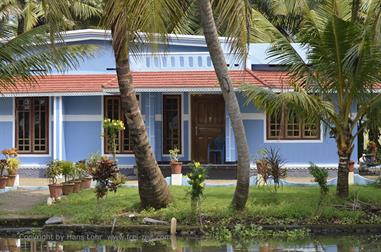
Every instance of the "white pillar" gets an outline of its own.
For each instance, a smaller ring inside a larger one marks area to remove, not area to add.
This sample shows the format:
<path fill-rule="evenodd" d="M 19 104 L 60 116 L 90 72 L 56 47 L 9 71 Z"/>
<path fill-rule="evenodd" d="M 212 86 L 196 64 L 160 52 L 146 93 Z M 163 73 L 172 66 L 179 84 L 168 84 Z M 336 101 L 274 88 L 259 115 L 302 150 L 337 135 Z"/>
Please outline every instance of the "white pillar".
<path fill-rule="evenodd" d="M 179 186 L 182 185 L 182 174 L 171 174 L 171 185 L 175 185 Z"/>
<path fill-rule="evenodd" d="M 348 177 L 348 181 L 349 185 L 353 185 L 354 183 L 354 172 L 349 172 Z"/>

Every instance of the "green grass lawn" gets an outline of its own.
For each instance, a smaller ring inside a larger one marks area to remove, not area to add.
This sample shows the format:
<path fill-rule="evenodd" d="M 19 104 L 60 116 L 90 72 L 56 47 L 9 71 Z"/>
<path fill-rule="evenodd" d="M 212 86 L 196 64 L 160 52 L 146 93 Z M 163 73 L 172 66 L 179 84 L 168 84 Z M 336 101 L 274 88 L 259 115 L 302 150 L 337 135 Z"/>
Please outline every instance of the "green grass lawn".
<path fill-rule="evenodd" d="M 235 187 L 206 187 L 205 196 L 201 206 L 202 219 L 207 223 L 220 224 L 244 223 L 267 224 L 298 224 L 327 223 L 332 224 L 381 223 L 381 216 L 368 214 L 362 211 L 345 210 L 334 206 L 345 203 L 334 196 L 335 188 L 330 187 L 330 193 L 324 201 L 319 209 L 317 208 L 319 200 L 319 189 L 315 187 L 284 187 L 276 193 L 267 188 L 260 188 L 252 187 L 246 209 L 238 214 L 229 207 Z M 133 213 L 139 217 L 135 223 L 141 223 L 141 217 L 150 217 L 169 221 L 173 217 L 177 218 L 180 224 L 194 224 L 188 192 L 189 188 L 183 187 L 170 187 L 174 202 L 167 208 L 155 211 L 153 209 L 147 210 L 139 209 L 138 188 L 120 188 L 116 194 L 110 192 L 106 199 L 97 201 L 93 190 L 88 190 L 64 198 L 58 203 L 51 206 L 41 205 L 33 209 L 29 214 L 52 216 L 57 215 L 64 215 L 69 223 L 109 224 L 117 217 L 117 224 L 128 224 L 133 223 L 126 215 Z M 381 207 L 381 189 L 371 186 L 352 186 L 351 191 L 351 199 L 355 196 L 364 202 L 372 203 Z"/>

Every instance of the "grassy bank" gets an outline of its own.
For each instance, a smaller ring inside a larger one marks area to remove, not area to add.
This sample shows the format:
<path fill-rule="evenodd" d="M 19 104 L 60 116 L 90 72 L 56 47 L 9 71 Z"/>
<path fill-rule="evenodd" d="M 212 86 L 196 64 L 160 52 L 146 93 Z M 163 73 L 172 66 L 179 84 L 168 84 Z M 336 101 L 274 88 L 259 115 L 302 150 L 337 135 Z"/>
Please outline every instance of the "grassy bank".
<path fill-rule="evenodd" d="M 243 212 L 238 214 L 231 210 L 229 206 L 235 187 L 214 187 L 205 189 L 205 197 L 201 206 L 201 217 L 203 224 L 212 226 L 219 225 L 229 225 L 238 223 L 264 225 L 269 224 L 317 224 L 321 223 L 334 224 L 381 224 L 381 215 L 359 210 L 353 210 L 343 206 L 352 202 L 350 198 L 347 202 L 335 198 L 335 187 L 330 188 L 330 193 L 318 209 L 319 193 L 319 188 L 297 187 L 284 187 L 276 193 L 272 192 L 267 188 L 260 188 L 252 187 L 247 207 Z M 177 218 L 180 224 L 195 224 L 194 220 L 190 217 L 192 212 L 189 199 L 188 188 L 182 187 L 170 187 L 174 202 L 167 208 L 156 211 L 139 209 L 139 198 L 137 188 L 121 188 L 116 194 L 110 193 L 106 199 L 97 201 L 93 191 L 89 190 L 63 198 L 60 202 L 52 206 L 42 205 L 35 207 L 29 214 L 52 216 L 57 215 L 63 215 L 69 223 L 98 224 L 111 224 L 114 218 L 117 218 L 117 224 L 141 223 L 141 217 L 150 217 L 169 221 L 173 217 Z M 381 189 L 371 186 L 353 186 L 351 190 L 351 198 L 356 198 L 364 202 L 370 203 L 381 207 Z M 138 216 L 137 220 L 132 221 L 127 216 L 133 213 Z"/>

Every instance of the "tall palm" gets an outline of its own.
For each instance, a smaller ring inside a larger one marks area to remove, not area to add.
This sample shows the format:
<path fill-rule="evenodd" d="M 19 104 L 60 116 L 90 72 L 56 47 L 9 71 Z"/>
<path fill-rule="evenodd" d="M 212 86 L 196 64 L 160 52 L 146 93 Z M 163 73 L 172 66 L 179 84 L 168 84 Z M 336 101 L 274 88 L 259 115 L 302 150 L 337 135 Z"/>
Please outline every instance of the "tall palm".
<path fill-rule="evenodd" d="M 243 90 L 251 102 L 271 115 L 276 114 L 281 108 L 286 107 L 291 111 L 298 113 L 300 118 L 309 121 L 322 120 L 335 137 L 339 159 L 338 172 L 337 195 L 341 197 L 347 197 L 349 192 L 348 181 L 348 163 L 352 153 L 356 136 L 362 132 L 363 128 L 356 130 L 359 122 L 370 110 L 380 105 L 381 94 L 371 95 L 374 93 L 375 85 L 381 81 L 381 42 L 379 34 L 379 29 L 381 21 L 381 0 L 360 1 L 338 0 L 327 0 L 317 5 L 314 11 L 304 2 L 303 19 L 298 32 L 296 33 L 297 39 L 306 48 L 307 60 L 306 63 L 284 37 L 277 40 L 269 51 L 270 57 L 282 64 L 287 65 L 292 79 L 293 92 L 288 92 L 277 94 L 270 90 L 244 85 Z M 356 104 L 358 108 L 357 113 L 353 115 L 353 108 Z"/>
<path fill-rule="evenodd" d="M 132 0 L 128 1 L 122 0 L 109 0 L 104 2 L 104 8 L 102 22 L 103 27 L 107 29 L 111 29 L 112 35 L 112 45 L 114 52 L 116 63 L 116 69 L 121 98 L 121 105 L 127 119 L 137 167 L 139 192 L 142 207 L 148 207 L 159 208 L 167 206 L 171 199 L 169 190 L 154 155 L 143 120 L 134 88 L 130 65 L 130 55 L 140 51 L 140 46 L 147 41 L 151 41 L 154 45 L 160 39 L 164 39 L 169 25 L 167 22 L 169 17 L 173 18 L 181 12 L 181 6 L 166 0 L 156 0 L 150 1 Z M 144 30 L 144 34 L 140 33 Z"/>
<path fill-rule="evenodd" d="M 230 78 L 223 50 L 221 46 L 210 0 L 197 0 L 197 4 L 199 11 L 199 15 L 206 42 L 221 89 L 232 126 L 237 146 L 238 159 L 237 172 L 237 184 L 232 203 L 233 208 L 239 210 L 244 208 L 248 199 L 249 187 L 250 165 L 250 156 L 244 127 L 239 106 L 231 78 Z M 222 1 L 215 1 L 214 9 L 220 23 L 222 24 L 226 34 L 231 37 L 229 40 L 233 43 L 232 52 L 238 53 L 246 60 L 247 48 L 247 43 L 250 38 L 249 34 L 250 30 L 251 15 L 251 8 L 247 0 L 233 1 Z"/>

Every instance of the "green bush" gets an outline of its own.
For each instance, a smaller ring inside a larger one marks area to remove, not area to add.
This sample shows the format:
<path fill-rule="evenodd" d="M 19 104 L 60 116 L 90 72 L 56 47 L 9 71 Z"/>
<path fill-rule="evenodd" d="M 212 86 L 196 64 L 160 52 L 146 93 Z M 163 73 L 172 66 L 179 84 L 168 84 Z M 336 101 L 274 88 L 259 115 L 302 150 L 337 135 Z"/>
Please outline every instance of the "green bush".
<path fill-rule="evenodd" d="M 325 196 L 329 192 L 328 183 L 327 185 L 328 172 L 323 168 L 321 168 L 316 165 L 312 163 L 310 163 L 309 171 L 312 176 L 314 177 L 314 181 L 317 182 L 320 188 L 320 190 L 321 196 Z"/>
<path fill-rule="evenodd" d="M 190 194 L 191 196 L 191 200 L 192 206 L 198 207 L 200 201 L 203 195 L 203 192 L 205 188 L 204 184 L 206 177 L 206 170 L 204 167 L 203 168 L 199 162 L 194 162 L 192 166 L 191 172 L 187 175 L 189 179 L 189 183 L 191 186 Z"/>

